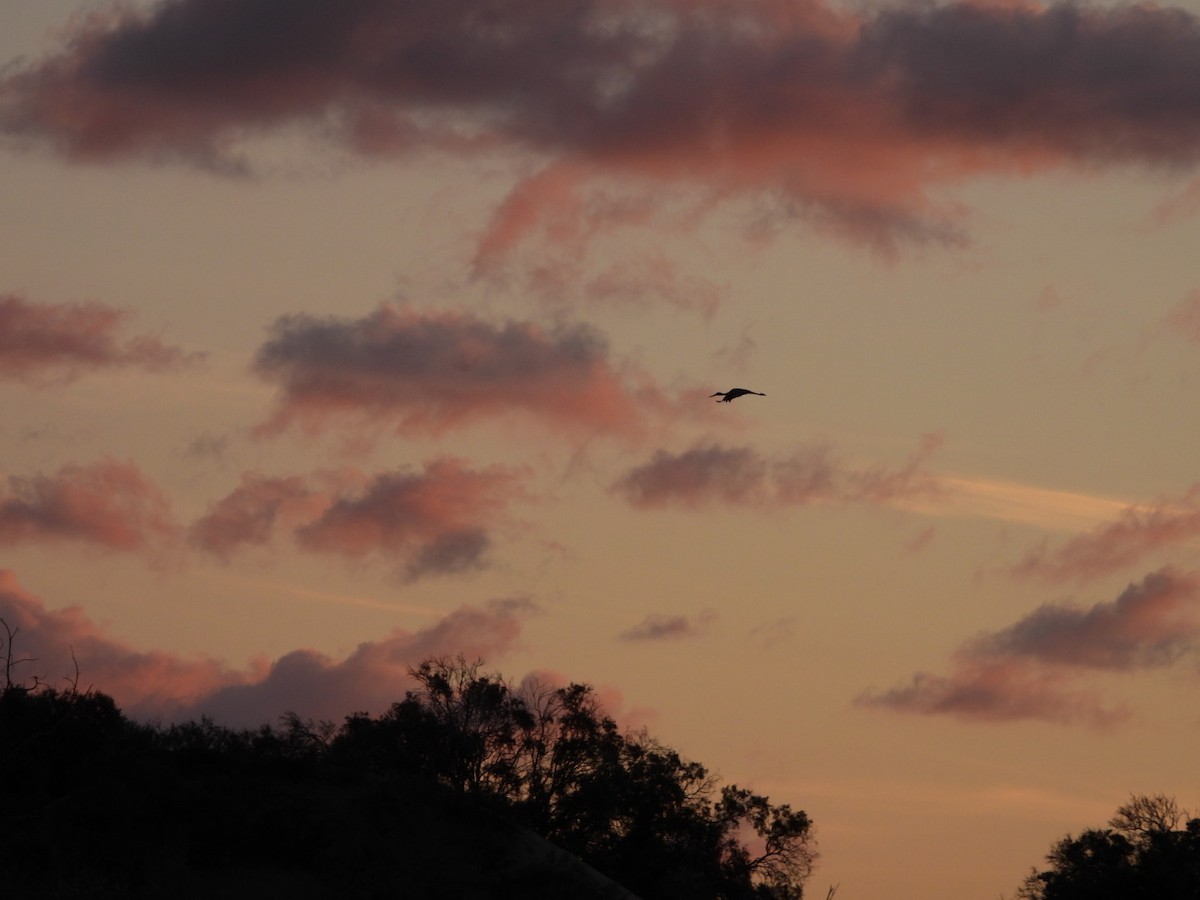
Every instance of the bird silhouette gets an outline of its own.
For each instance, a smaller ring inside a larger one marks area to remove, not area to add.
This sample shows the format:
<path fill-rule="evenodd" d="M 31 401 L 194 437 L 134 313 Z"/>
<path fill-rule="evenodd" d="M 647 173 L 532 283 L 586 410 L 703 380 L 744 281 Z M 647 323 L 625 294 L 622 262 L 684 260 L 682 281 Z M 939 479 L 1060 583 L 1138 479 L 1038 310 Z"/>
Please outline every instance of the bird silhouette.
<path fill-rule="evenodd" d="M 760 396 L 766 396 L 766 394 L 742 388 L 735 388 L 725 392 L 717 392 L 709 396 L 723 398 L 715 402 L 730 402 L 734 399 L 743 395 L 752 394 Z"/>

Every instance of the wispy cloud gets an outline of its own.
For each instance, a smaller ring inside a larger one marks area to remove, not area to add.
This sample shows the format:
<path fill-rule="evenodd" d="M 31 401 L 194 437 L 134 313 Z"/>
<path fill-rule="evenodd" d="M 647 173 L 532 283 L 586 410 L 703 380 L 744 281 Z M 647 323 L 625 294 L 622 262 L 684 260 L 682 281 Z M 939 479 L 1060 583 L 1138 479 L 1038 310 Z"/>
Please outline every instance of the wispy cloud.
<path fill-rule="evenodd" d="M 1105 706 L 1096 691 L 1077 686 L 1086 673 L 1160 669 L 1200 652 L 1200 574 L 1166 569 L 1151 573 L 1110 602 L 1099 602 L 1092 606 L 1044 605 L 1005 629 L 977 636 L 963 645 L 956 654 L 950 675 L 916 674 L 909 684 L 881 692 L 867 691 L 858 700 L 859 705 L 925 714 L 944 714 L 971 720 L 998 721 L 1029 719 L 1110 727 L 1131 716 L 1128 709 Z"/>
<path fill-rule="evenodd" d="M 239 548 L 268 544 L 279 528 L 287 528 L 301 549 L 356 558 L 375 556 L 401 562 L 407 579 L 466 571 L 484 566 L 491 541 L 489 529 L 502 517 L 509 504 L 522 494 L 522 473 L 499 465 L 475 470 L 457 458 L 443 457 L 427 462 L 421 471 L 399 470 L 368 476 L 354 470 L 326 471 L 310 476 L 267 477 L 254 473 L 244 474 L 241 485 L 219 501 L 189 529 L 192 542 L 199 548 L 227 560 Z"/>
<path fill-rule="evenodd" d="M 821 501 L 840 502 L 893 503 L 936 496 L 943 490 L 937 478 L 925 471 L 925 464 L 941 444 L 939 436 L 927 435 L 916 452 L 900 466 L 857 466 L 836 459 L 831 449 L 822 445 L 802 445 L 785 456 L 767 457 L 750 447 L 734 447 L 704 442 L 678 454 L 660 449 L 648 462 L 630 469 L 613 484 L 612 489 L 637 508 L 679 506 L 692 508 L 717 504 L 763 508 L 799 505 Z"/>
<path fill-rule="evenodd" d="M 597 331 L 582 325 L 545 330 L 530 322 L 493 323 L 467 314 L 403 312 L 386 306 L 361 319 L 319 318 L 299 314 L 278 320 L 254 363 L 259 374 L 281 386 L 278 407 L 262 431 L 277 432 L 299 424 L 311 431 L 324 431 L 335 422 L 377 427 L 381 420 L 400 433 L 439 433 L 469 423 L 521 414 L 554 428 L 580 434 L 613 433 L 629 436 L 640 432 L 648 408 L 665 412 L 668 406 L 660 390 L 639 374 L 619 370 L 610 359 L 607 344 Z"/>
<path fill-rule="evenodd" d="M 198 356 L 167 345 L 147 334 L 123 338 L 119 331 L 131 314 L 94 301 L 70 304 L 36 304 L 12 294 L 0 296 L 0 379 L 10 379 L 38 386 L 66 383 L 90 371 L 126 367 L 135 367 L 156 371 L 167 370 L 196 360 Z"/>
<path fill-rule="evenodd" d="M 661 254 L 626 259 L 610 266 L 585 283 L 584 298 L 591 303 L 604 306 L 621 307 L 640 305 L 652 298 L 678 309 L 696 312 L 708 319 L 715 313 L 728 288 L 696 277 L 682 274 L 676 265 Z"/>
<path fill-rule="evenodd" d="M 396 629 L 379 640 L 362 642 L 350 655 L 340 659 L 309 649 L 298 649 L 271 661 L 261 660 L 245 670 L 236 670 L 211 658 L 185 658 L 162 652 L 137 650 L 109 635 L 79 609 L 48 610 L 39 598 L 22 589 L 12 571 L 0 569 L 0 618 L 19 631 L 14 642 L 17 657 L 32 660 L 18 667 L 13 676 L 20 680 L 36 677 L 58 687 L 74 679 L 77 666 L 80 688 L 94 687 L 113 696 L 130 716 L 180 721 L 208 715 L 224 724 L 250 727 L 273 722 L 286 711 L 336 721 L 357 709 L 380 713 L 412 687 L 407 670 L 429 656 L 462 654 L 469 658 L 491 658 L 505 653 L 519 637 L 523 621 L 538 610 L 528 598 L 497 599 L 477 606 L 462 606 L 418 632 Z"/>
<path fill-rule="evenodd" d="M 983 518 L 1035 526 L 1055 531 L 1074 531 L 1094 527 L 1115 515 L 1129 505 L 1128 501 L 1114 497 L 1059 490 L 1031 484 L 971 476 L 946 474 L 939 477 L 945 490 L 936 498 L 910 498 L 908 505 L 919 511 L 938 516 Z"/>
<path fill-rule="evenodd" d="M 1177 334 L 1195 343 L 1200 343 L 1200 291 L 1194 289 L 1186 297 L 1164 316 L 1161 324 L 1167 330 Z M 1197 181 L 1197 190 L 1200 191 L 1200 181 Z"/>
<path fill-rule="evenodd" d="M 110 550 L 128 552 L 159 550 L 174 542 L 178 529 L 172 518 L 168 497 L 132 463 L 106 460 L 88 465 L 67 465 L 51 475 L 9 476 L 0 481 L 0 546 L 63 540 L 78 541 Z"/>
<path fill-rule="evenodd" d="M 1012 569 L 1013 574 L 1040 578 L 1055 582 L 1074 580 L 1083 582 L 1110 574 L 1139 563 L 1153 552 L 1200 538 L 1200 484 L 1191 486 L 1179 499 L 1164 498 L 1147 505 L 1136 504 L 1125 506 L 1113 518 L 1054 547 L 1046 540 L 1025 555 Z"/>
<path fill-rule="evenodd" d="M 82 19 L 64 49 L 8 74 L 0 84 L 0 127 L 10 135 L 50 142 L 74 159 L 178 158 L 219 169 L 240 171 L 239 138 L 293 123 L 313 123 L 363 155 L 403 154 L 426 148 L 474 154 L 514 148 L 538 155 L 547 165 L 517 186 L 498 212 L 483 244 L 502 251 L 536 230 L 587 232 L 586 221 L 613 216 L 598 185 L 615 178 L 655 191 L 677 184 L 699 189 L 709 202 L 734 196 L 779 197 L 776 218 L 801 219 L 889 250 L 899 241 L 961 241 L 955 210 L 932 199 L 931 186 L 982 172 L 1019 175 L 1062 164 L 1156 163 L 1191 166 L 1200 148 L 1195 85 L 1200 56 L 1200 25 L 1188 11 L 1160 7 L 951 3 L 851 11 L 813 0 L 663 0 L 559 4 L 520 0 L 498 7 L 483 0 L 417 4 L 388 0 L 347 0 L 332 7 L 312 0 L 246 0 L 237 4 L 182 0 L 141 11 L 125 6 Z"/>
<path fill-rule="evenodd" d="M 797 618 L 793 616 L 785 616 L 766 623 L 755 626 L 749 630 L 748 637 L 763 650 L 768 650 L 791 641 L 797 632 Z"/>
<path fill-rule="evenodd" d="M 646 616 L 639 624 L 621 632 L 619 638 L 624 641 L 637 642 L 652 642 L 684 639 L 702 636 L 716 616 L 712 613 L 703 613 L 695 616 L 671 615 L 653 613 Z"/>

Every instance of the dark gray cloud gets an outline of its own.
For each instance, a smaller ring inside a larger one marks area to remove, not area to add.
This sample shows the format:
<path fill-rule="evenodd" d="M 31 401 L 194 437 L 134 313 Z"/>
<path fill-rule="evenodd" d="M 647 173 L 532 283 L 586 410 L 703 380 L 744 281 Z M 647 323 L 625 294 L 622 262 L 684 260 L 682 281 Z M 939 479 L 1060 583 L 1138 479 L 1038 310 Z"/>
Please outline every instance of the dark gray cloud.
<path fill-rule="evenodd" d="M 530 322 L 509 321 L 499 324 L 465 314 L 403 312 L 386 306 L 360 319 L 292 315 L 276 322 L 254 365 L 258 373 L 281 387 L 277 411 L 261 430 L 278 431 L 297 423 L 318 432 L 335 421 L 368 424 L 375 429 L 382 422 L 401 432 L 438 433 L 464 424 L 522 414 L 552 427 L 585 434 L 606 432 L 633 435 L 641 429 L 648 411 L 668 409 L 661 392 L 640 375 L 618 371 L 610 360 L 606 341 L 594 329 L 581 325 L 545 330 Z"/>
<path fill-rule="evenodd" d="M 979 173 L 1019 173 L 1066 163 L 1122 162 L 1193 166 L 1200 151 L 1200 24 L 1185 10 L 1138 5 L 930 3 L 857 12 L 797 0 L 545 0 L 408 2 L 393 0 L 171 0 L 142 13 L 119 7 L 82 20 L 64 49 L 8 74 L 0 84 L 0 127 L 10 135 L 49 140 L 75 159 L 106 160 L 125 156 L 174 157 L 237 170 L 240 138 L 285 124 L 306 123 L 369 155 L 424 148 L 483 153 L 502 146 L 529 149 L 550 162 L 547 169 L 516 188 L 485 240 L 496 248 L 580 204 L 575 190 L 598 176 L 619 176 L 653 185 L 683 183 L 720 198 L 738 194 L 782 198 L 781 212 L 887 247 L 899 236 L 921 241 L 961 239 L 953 212 L 930 199 L 930 185 Z"/>
<path fill-rule="evenodd" d="M 1200 651 L 1200 577 L 1168 568 L 1147 575 L 1141 582 L 1128 586 L 1113 602 L 1102 602 L 1089 607 L 1044 605 L 1009 627 L 971 642 L 964 651 L 969 657 L 1005 657 L 1034 659 L 1042 662 L 1105 669 L 1155 668 L 1168 665 L 1184 654 Z"/>
<path fill-rule="evenodd" d="M 697 616 L 669 615 L 653 613 L 646 616 L 641 623 L 620 633 L 619 639 L 632 642 L 675 640 L 696 637 L 702 635 L 714 618 L 712 613 L 704 613 Z"/>
<path fill-rule="evenodd" d="M 708 444 L 694 447 L 677 454 L 662 450 L 657 451 L 650 461 L 629 471 L 616 482 L 613 488 L 635 506 L 647 508 L 672 504 L 695 505 L 717 501 L 734 504 L 758 505 L 766 501 L 768 469 L 766 462 L 751 448 Z"/>
<path fill-rule="evenodd" d="M 1200 652 L 1200 574 L 1164 568 L 1127 587 L 1115 600 L 1090 606 L 1044 605 L 1005 629 L 975 637 L 959 649 L 950 675 L 916 674 L 909 684 L 881 692 L 867 691 L 858 700 L 859 705 L 932 715 L 944 714 L 971 720 L 996 721 L 1031 719 L 1109 727 L 1130 717 L 1130 710 L 1105 705 L 1096 691 L 1076 686 L 1087 673 L 1159 669 Z"/>
<path fill-rule="evenodd" d="M 463 528 L 440 534 L 419 548 L 407 566 L 405 574 L 408 580 L 415 581 L 428 574 L 455 574 L 479 569 L 485 565 L 487 552 L 491 545 L 491 539 L 484 528 Z"/>
<path fill-rule="evenodd" d="M 923 469 L 926 462 L 942 443 L 938 436 L 923 437 L 920 449 L 899 467 L 877 466 L 859 467 L 837 459 L 830 448 L 820 445 L 799 446 L 786 456 L 768 457 L 749 447 L 732 447 L 714 443 L 700 444 L 682 452 L 657 451 L 648 462 L 629 470 L 615 482 L 612 489 L 637 508 L 652 508 L 674 506 L 692 507 L 716 504 L 765 508 L 808 504 L 816 501 L 887 503 L 915 497 L 928 498 L 942 490 L 937 479 Z"/>
<path fill-rule="evenodd" d="M 1043 7 L 953 3 L 884 10 L 863 30 L 856 55 L 871 76 L 893 79 L 891 91 L 902 104 L 902 115 L 915 132 L 1056 150 L 1078 158 L 1195 162 L 1200 134 L 1200 27 L 1195 16 L 1184 10 L 1141 5 L 1097 6 L 1080 3 L 1058 3 Z"/>

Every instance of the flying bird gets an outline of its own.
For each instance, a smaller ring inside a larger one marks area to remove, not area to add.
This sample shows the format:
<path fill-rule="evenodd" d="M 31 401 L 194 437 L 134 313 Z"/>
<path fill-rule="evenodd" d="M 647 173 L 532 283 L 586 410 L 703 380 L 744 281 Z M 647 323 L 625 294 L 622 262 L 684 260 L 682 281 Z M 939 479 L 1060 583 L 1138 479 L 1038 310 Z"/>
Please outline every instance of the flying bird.
<path fill-rule="evenodd" d="M 766 396 L 766 394 L 742 388 L 735 388 L 725 392 L 716 392 L 709 397 L 721 397 L 722 399 L 715 402 L 730 402 L 734 399 L 743 395 L 752 394 L 760 396 Z"/>

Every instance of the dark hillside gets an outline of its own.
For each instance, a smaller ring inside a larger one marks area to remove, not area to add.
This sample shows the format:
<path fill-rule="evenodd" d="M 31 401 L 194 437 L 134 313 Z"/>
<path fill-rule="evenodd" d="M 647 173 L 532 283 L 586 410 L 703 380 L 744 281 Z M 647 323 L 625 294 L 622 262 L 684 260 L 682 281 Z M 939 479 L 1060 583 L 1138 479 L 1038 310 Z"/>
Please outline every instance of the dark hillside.
<path fill-rule="evenodd" d="M 109 698 L 101 694 L 33 693 L 13 688 L 0 695 L 0 780 L 6 824 L 0 855 L 6 895 L 51 898 L 267 898 L 271 897 L 586 898 L 618 900 L 632 895 L 501 814 L 434 781 L 348 768 L 325 758 L 295 734 L 268 731 L 235 733 L 204 722 L 160 731 L 125 720 Z"/>
<path fill-rule="evenodd" d="M 795 900 L 813 859 L 807 817 L 735 787 L 719 792 L 704 769 L 642 735 L 625 736 L 597 710 L 588 688 L 576 685 L 530 698 L 516 697 L 502 680 L 459 663 L 431 663 L 414 672 L 423 686 L 377 719 L 356 713 L 341 726 L 285 718 L 281 727 L 236 732 L 205 721 L 162 727 L 131 723 L 105 694 L 10 686 L 0 694 L 0 785 L 6 825 L 0 857 L 6 895 L 47 898 L 373 897 L 620 900 L 630 897 Z M 757 856 L 739 842 L 751 830 L 760 836 Z"/>

